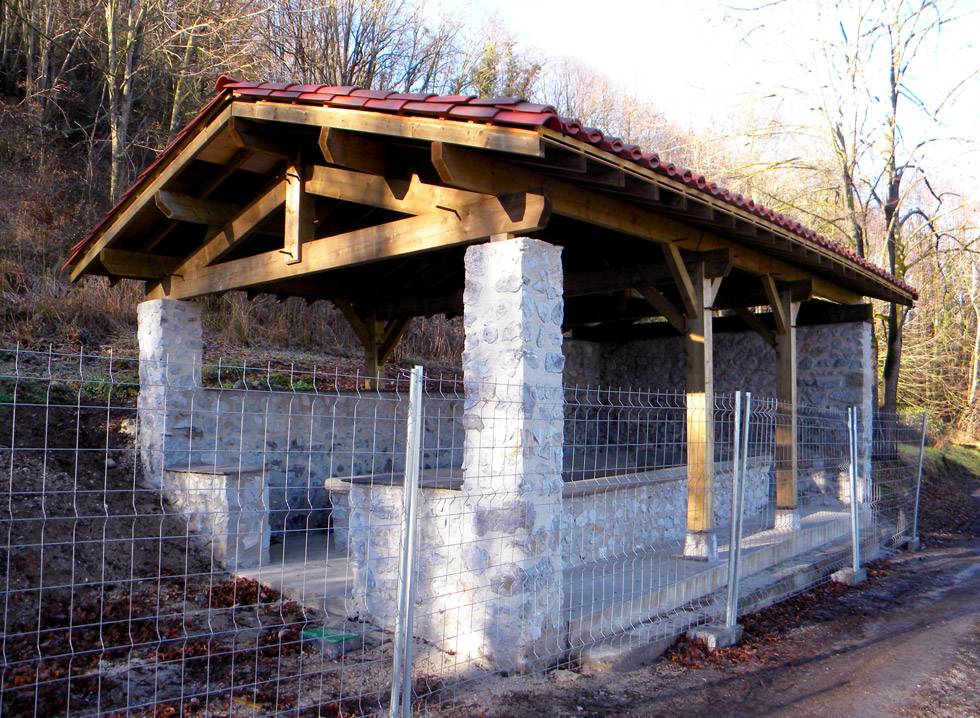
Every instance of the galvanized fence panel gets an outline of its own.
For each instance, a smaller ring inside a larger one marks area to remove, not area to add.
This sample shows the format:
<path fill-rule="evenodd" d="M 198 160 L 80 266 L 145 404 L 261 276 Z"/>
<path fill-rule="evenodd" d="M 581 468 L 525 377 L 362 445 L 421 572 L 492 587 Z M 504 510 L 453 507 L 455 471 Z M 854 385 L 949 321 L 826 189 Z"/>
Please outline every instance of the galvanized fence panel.
<path fill-rule="evenodd" d="M 3 620 L 0 715 L 148 715 L 369 714 L 387 711 L 392 669 L 394 625 L 360 620 L 369 602 L 378 614 L 395 616 L 394 598 L 370 585 L 356 569 L 358 555 L 391 562 L 396 581 L 401 513 L 379 511 L 355 498 L 378 485 L 384 491 L 400 480 L 406 428 L 407 376 L 366 391 L 361 377 L 269 366 L 185 366 L 174 358 L 158 369 L 174 382 L 140 382 L 136 360 L 109 356 L 14 350 L 0 353 L 0 464 L 6 479 L 0 495 L 0 561 Z M 353 525 L 379 540 L 351 544 L 348 539 Z"/>
<path fill-rule="evenodd" d="M 875 417 L 873 450 L 862 440 L 852 462 L 846 411 L 801 405 L 796 416 L 797 456 L 780 447 L 793 423 L 789 407 L 768 398 L 718 395 L 712 398 L 652 390 L 497 384 L 405 372 L 380 380 L 280 365 L 187 365 L 172 357 L 158 365 L 112 356 L 0 350 L 0 562 L 3 615 L 0 715 L 205 715 L 406 714 L 464 701 L 477 684 L 507 672 L 579 665 L 608 650 L 665 641 L 699 624 L 726 621 L 820 581 L 850 563 L 852 496 L 864 553 L 914 534 L 917 471 L 923 439 L 919 417 Z M 796 470 L 796 506 L 780 505 L 776 487 Z"/>

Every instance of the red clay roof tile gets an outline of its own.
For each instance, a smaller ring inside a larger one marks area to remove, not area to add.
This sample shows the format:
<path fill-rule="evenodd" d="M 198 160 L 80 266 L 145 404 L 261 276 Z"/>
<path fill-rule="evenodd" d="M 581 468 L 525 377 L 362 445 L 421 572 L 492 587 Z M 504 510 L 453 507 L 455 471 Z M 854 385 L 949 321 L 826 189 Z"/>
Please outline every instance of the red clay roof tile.
<path fill-rule="evenodd" d="M 549 127 L 571 138 L 585 142 L 659 173 L 678 180 L 765 219 L 856 263 L 917 298 L 914 288 L 846 248 L 818 234 L 801 223 L 709 180 L 702 175 L 662 159 L 658 154 L 644 151 L 636 145 L 625 144 L 618 138 L 605 135 L 602 131 L 584 126 L 577 120 L 559 117 L 554 107 L 513 97 L 478 98 L 472 95 L 435 95 L 427 93 L 398 93 L 347 86 L 277 83 L 251 83 L 221 75 L 214 84 L 217 94 L 140 175 L 134 185 L 123 194 L 109 213 L 73 250 L 65 265 L 69 266 L 103 227 L 114 212 L 131 197 L 141 182 L 211 109 L 228 96 L 288 102 L 313 102 L 333 106 L 447 118 L 451 121 L 476 121 L 533 128 Z"/>

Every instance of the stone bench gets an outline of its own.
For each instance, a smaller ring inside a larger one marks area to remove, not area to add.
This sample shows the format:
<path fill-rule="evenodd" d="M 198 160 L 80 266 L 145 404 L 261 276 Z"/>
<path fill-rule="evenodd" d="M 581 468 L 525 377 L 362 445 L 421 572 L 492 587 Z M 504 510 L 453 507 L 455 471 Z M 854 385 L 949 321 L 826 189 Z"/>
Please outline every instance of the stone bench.
<path fill-rule="evenodd" d="M 241 568 L 257 567 L 268 563 L 271 533 L 269 523 L 269 490 L 262 469 L 243 469 L 239 467 L 206 465 L 164 469 L 164 492 L 169 501 L 185 518 L 191 531 L 210 548 L 213 561 L 231 571 Z"/>

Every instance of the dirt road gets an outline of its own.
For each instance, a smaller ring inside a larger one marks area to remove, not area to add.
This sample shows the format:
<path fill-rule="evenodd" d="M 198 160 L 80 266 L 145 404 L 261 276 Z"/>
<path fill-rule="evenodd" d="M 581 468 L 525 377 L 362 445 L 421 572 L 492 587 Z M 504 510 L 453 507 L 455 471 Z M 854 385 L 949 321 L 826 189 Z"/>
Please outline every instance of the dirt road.
<path fill-rule="evenodd" d="M 682 646 L 652 667 L 629 673 L 589 676 L 562 670 L 543 677 L 504 679 L 488 693 L 474 694 L 458 715 L 483 715 L 494 718 L 525 716 L 736 716 L 889 716 L 893 715 L 971 717 L 980 716 L 980 538 L 974 532 L 932 538 L 932 545 L 917 554 L 898 554 L 875 565 L 872 578 L 864 587 L 849 589 L 829 584 L 747 619 L 744 645 L 709 656 L 696 646 Z"/>

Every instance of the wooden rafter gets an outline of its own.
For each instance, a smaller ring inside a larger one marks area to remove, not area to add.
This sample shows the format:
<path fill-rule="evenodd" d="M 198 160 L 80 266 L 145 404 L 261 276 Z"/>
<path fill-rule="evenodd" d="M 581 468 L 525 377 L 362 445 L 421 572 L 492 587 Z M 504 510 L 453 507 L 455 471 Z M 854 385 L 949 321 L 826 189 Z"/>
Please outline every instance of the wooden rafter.
<path fill-rule="evenodd" d="M 666 262 L 680 296 L 685 315 L 690 318 L 698 316 L 703 309 L 689 273 L 678 248 L 673 243 L 664 243 L 662 247 Z"/>
<path fill-rule="evenodd" d="M 154 173 L 141 194 L 152 197 L 156 192 L 162 189 L 191 163 L 195 156 L 205 147 L 224 129 L 232 114 L 231 107 L 226 107 L 217 117 L 205 126 L 203 130 L 189 140 L 181 152 L 171 161 Z M 102 249 L 106 248 L 117 235 L 120 230 L 132 221 L 143 206 L 138 197 L 127 203 L 122 211 L 118 212 L 111 223 L 87 249 L 82 257 L 75 264 L 69 277 L 73 281 L 77 280 L 98 256 Z"/>

